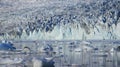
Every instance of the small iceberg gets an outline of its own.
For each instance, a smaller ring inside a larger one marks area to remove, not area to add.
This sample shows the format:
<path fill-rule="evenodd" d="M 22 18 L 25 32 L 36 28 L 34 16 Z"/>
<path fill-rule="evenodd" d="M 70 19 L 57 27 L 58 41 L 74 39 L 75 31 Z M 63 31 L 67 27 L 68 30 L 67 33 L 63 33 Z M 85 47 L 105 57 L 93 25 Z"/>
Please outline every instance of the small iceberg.
<path fill-rule="evenodd" d="M 83 50 L 79 47 L 74 50 L 76 52 L 81 52 Z"/>
<path fill-rule="evenodd" d="M 88 45 L 92 43 L 86 41 L 82 41 L 81 44 L 88 44 Z"/>
<path fill-rule="evenodd" d="M 94 49 L 94 47 L 90 45 L 91 43 L 86 41 L 82 41 L 84 42 L 81 42 L 80 48 L 83 50 L 90 51 Z"/>
<path fill-rule="evenodd" d="M 56 67 L 54 65 L 55 61 L 54 63 L 53 58 L 49 57 L 51 58 L 45 58 L 41 59 L 35 58 L 32 59 L 33 63 L 33 67 Z"/>
<path fill-rule="evenodd" d="M 16 50 L 16 49 L 11 42 L 1 42 L 0 45 L 0 50 L 10 50 L 11 51 Z"/>
<path fill-rule="evenodd" d="M 22 62 L 24 60 L 21 58 L 16 58 L 12 59 L 8 58 L 0 58 L 0 64 L 18 64 Z"/>

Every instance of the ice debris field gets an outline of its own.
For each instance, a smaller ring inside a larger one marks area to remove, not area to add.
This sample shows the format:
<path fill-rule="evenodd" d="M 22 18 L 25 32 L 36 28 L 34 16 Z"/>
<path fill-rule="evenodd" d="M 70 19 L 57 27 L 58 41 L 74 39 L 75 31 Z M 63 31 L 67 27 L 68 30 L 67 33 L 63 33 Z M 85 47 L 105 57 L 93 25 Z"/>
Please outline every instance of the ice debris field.
<path fill-rule="evenodd" d="M 118 41 L 113 41 L 105 40 L 107 41 L 98 40 L 80 41 L 79 40 L 73 41 L 56 41 L 53 40 L 49 41 L 9 41 L 2 41 L 0 44 L 0 67 L 35 67 L 119 67 L 120 61 L 120 42 Z"/>

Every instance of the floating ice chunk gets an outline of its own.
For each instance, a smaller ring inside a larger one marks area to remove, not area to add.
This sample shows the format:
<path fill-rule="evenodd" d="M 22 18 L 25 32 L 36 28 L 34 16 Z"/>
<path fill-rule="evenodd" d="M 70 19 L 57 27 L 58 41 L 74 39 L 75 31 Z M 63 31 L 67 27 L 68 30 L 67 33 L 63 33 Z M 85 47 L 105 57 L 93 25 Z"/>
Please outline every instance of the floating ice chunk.
<path fill-rule="evenodd" d="M 116 58 L 119 64 L 120 60 L 120 50 L 119 52 L 120 47 L 118 45 L 117 49 L 113 48 L 110 50 L 110 52 L 111 56 Z"/>
<path fill-rule="evenodd" d="M 80 65 L 78 64 L 73 64 L 70 66 L 75 67 L 80 67 Z"/>
<path fill-rule="evenodd" d="M 86 41 L 82 41 L 81 44 L 82 51 L 83 50 L 89 51 L 94 49 L 94 47 L 90 45 L 91 43 Z"/>
<path fill-rule="evenodd" d="M 0 58 L 0 64 L 18 64 L 22 62 L 24 60 L 21 58 L 16 58 L 12 59 L 8 58 Z"/>
<path fill-rule="evenodd" d="M 94 49 L 92 46 L 84 45 L 82 47 L 83 50 L 89 51 Z"/>
<path fill-rule="evenodd" d="M 120 63 L 120 52 L 117 52 L 117 58 L 119 59 L 117 59 Z"/>
<path fill-rule="evenodd" d="M 116 50 L 120 52 L 120 46 L 118 46 Z"/>
<path fill-rule="evenodd" d="M 33 67 L 55 67 L 54 64 L 53 57 L 49 57 L 51 58 L 46 58 L 40 59 L 34 58 L 32 59 L 33 63 Z"/>
<path fill-rule="evenodd" d="M 42 53 L 46 52 L 44 49 L 43 45 L 41 48 L 38 48 L 38 52 Z"/>
<path fill-rule="evenodd" d="M 86 41 L 82 41 L 81 44 L 91 44 L 91 43 Z"/>
<path fill-rule="evenodd" d="M 120 61 L 120 46 L 118 46 L 117 48 L 113 48 L 110 50 L 110 52 L 112 56 L 116 56 L 118 61 Z M 116 51 L 116 52 L 115 52 Z M 116 53 L 116 54 L 115 54 Z"/>
<path fill-rule="evenodd" d="M 25 53 L 30 53 L 31 51 L 32 50 L 28 47 L 23 47 L 25 48 L 21 51 Z"/>
<path fill-rule="evenodd" d="M 41 53 L 52 54 L 53 50 L 53 47 L 51 45 L 47 44 L 37 49 L 39 53 L 40 52 Z"/>
<path fill-rule="evenodd" d="M 47 51 L 53 51 L 53 47 L 50 45 L 48 44 L 44 46 L 44 50 Z"/>
<path fill-rule="evenodd" d="M 113 53 L 115 49 L 113 48 L 111 48 L 110 53 L 113 57 L 113 54 L 115 53 Z"/>
<path fill-rule="evenodd" d="M 42 67 L 42 61 L 38 59 L 34 58 L 32 59 L 33 65 L 33 67 Z"/>
<path fill-rule="evenodd" d="M 83 50 L 81 48 L 77 48 L 73 51 L 77 52 L 81 52 Z"/>
<path fill-rule="evenodd" d="M 94 47 L 89 44 L 92 44 L 86 41 L 82 41 L 80 45 L 78 46 L 80 47 L 75 48 L 74 51 L 77 52 L 85 51 L 89 51 L 94 49 Z"/>
<path fill-rule="evenodd" d="M 17 48 L 13 47 L 13 44 L 8 42 L 8 43 L 5 42 L 3 43 L 4 42 L 0 43 L 0 50 L 15 50 Z"/>

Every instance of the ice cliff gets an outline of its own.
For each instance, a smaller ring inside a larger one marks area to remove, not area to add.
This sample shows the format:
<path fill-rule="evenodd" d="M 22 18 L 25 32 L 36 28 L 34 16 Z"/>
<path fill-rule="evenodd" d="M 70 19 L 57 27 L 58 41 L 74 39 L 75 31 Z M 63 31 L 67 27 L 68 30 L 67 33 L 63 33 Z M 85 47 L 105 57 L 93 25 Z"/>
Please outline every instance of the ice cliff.
<path fill-rule="evenodd" d="M 9 39 L 36 40 L 62 40 L 71 40 L 76 39 L 74 40 L 83 39 L 120 39 L 120 15 L 120 1 L 118 0 L 0 0 L 0 39 Z"/>

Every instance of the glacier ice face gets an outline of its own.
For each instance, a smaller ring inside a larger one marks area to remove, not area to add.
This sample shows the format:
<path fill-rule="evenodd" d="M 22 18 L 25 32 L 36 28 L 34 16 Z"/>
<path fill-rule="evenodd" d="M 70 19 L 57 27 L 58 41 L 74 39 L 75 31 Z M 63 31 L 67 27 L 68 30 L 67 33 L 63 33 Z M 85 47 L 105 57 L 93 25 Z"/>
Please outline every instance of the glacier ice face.
<path fill-rule="evenodd" d="M 119 36 L 120 30 L 119 31 L 120 28 L 120 18 L 119 20 L 120 14 L 120 1 L 118 0 L 97 0 L 99 1 L 93 0 L 52 0 L 46 1 L 48 0 L 24 0 L 26 1 L 20 0 L 14 0 L 14 2 L 11 0 L 1 0 L 0 3 L 0 24 L 1 28 L 0 31 L 0 39 L 9 39 L 36 40 L 59 40 L 63 39 L 64 40 L 71 40 L 76 39 L 74 40 L 81 39 L 120 39 L 120 34 Z"/>

